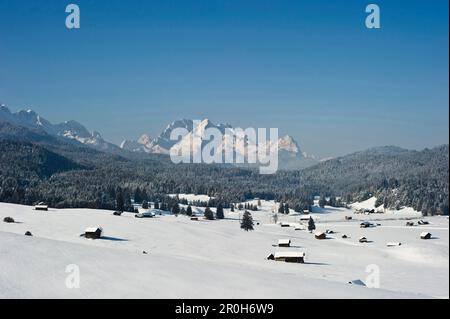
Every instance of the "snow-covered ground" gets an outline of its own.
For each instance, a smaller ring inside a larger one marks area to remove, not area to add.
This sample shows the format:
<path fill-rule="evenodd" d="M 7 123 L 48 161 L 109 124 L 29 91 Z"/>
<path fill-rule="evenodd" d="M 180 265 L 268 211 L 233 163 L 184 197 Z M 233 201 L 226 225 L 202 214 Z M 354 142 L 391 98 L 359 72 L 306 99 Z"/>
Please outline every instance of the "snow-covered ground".
<path fill-rule="evenodd" d="M 128 213 L 114 217 L 111 211 L 76 209 L 34 211 L 32 207 L 0 203 L 0 297 L 7 298 L 256 298 L 419 298 L 428 297 L 449 298 L 449 230 L 448 219 L 444 217 L 428 217 L 429 225 L 406 227 L 405 217 L 417 221 L 417 213 L 358 215 L 346 208 L 315 207 L 312 214 L 318 231 L 334 230 L 327 240 L 318 240 L 308 232 L 274 224 L 271 213 L 279 208 L 276 203 L 263 201 L 260 210 L 252 213 L 255 221 L 255 231 L 247 232 L 240 229 L 239 220 L 244 211 L 226 212 L 226 220 L 204 221 L 192 221 L 186 216 L 165 215 L 147 219 L 139 219 Z M 295 264 L 265 260 L 268 254 L 282 250 L 306 252 L 305 264 Z M 373 265 L 379 269 L 379 289 L 347 284 L 353 280 L 359 279 L 368 283 L 368 276 L 373 275 Z M 72 273 L 66 273 L 66 266 L 76 264 L 80 271 L 80 288 L 66 287 L 66 280 Z M 96 240 L 89 240 L 79 236 L 88 226 L 101 226 L 104 230 L 104 238 Z M 279 215 L 279 222 L 300 223 L 300 215 L 292 212 L 289 216 Z M 375 219 L 379 226 L 365 229 L 359 227 L 360 220 Z M 279 248 L 273 246 L 282 238 L 292 239 L 292 248 Z M 429 231 L 434 235 L 432 240 L 422 240 L 418 237 L 422 231 Z M 12 216 L 17 223 L 11 224 L 2 222 L 5 216 Z M 357 241 L 360 236 L 366 236 L 370 243 L 362 244 Z M 401 242 L 402 246 L 386 247 L 387 242 Z M 32 231 L 33 237 L 24 236 L 25 231 Z M 346 221 L 344 216 L 352 216 L 354 220 Z M 341 238 L 344 233 L 350 237 L 346 239 Z"/>
<path fill-rule="evenodd" d="M 187 194 L 169 194 L 170 197 L 174 197 L 174 198 L 178 196 L 179 199 L 184 199 L 188 201 L 190 203 L 194 201 L 208 202 L 209 200 L 214 198 L 207 195 L 203 195 Z"/>

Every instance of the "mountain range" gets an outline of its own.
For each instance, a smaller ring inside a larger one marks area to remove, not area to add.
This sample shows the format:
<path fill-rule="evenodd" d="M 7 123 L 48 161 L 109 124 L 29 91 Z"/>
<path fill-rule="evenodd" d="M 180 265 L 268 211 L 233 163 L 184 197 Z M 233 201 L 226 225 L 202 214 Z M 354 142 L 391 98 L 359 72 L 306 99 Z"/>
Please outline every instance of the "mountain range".
<path fill-rule="evenodd" d="M 90 132 L 80 123 L 72 120 L 56 124 L 51 123 L 40 115 L 30 109 L 12 112 L 4 105 L 0 105 L 0 122 L 7 123 L 16 126 L 40 132 L 44 132 L 50 136 L 71 142 L 80 143 L 102 151 L 113 151 L 117 153 L 119 150 L 137 153 L 159 154 L 168 155 L 172 147 L 181 148 L 190 145 L 192 136 L 201 136 L 206 129 L 211 128 L 217 128 L 223 135 L 228 128 L 232 133 L 237 130 L 229 124 L 215 124 L 208 119 L 203 119 L 198 125 L 194 125 L 194 121 L 190 119 L 183 119 L 175 121 L 169 124 L 156 138 L 151 138 L 148 134 L 143 134 L 138 140 L 125 140 L 118 146 L 103 139 L 100 133 L 96 131 Z M 279 168 L 284 169 L 295 169 L 304 168 L 316 164 L 320 161 L 314 157 L 303 152 L 298 144 L 293 137 L 286 135 L 278 139 L 279 157 Z M 243 147 L 239 148 L 233 148 L 233 143 L 224 136 L 220 144 L 219 151 L 224 151 L 231 148 L 235 156 L 238 155 L 245 156 L 247 147 L 253 143 L 255 147 L 257 142 L 246 141 L 241 140 Z M 171 132 L 178 128 L 183 128 L 187 132 L 179 141 L 170 139 Z M 270 146 L 269 142 L 264 145 L 266 148 Z M 205 146 L 202 144 L 201 149 Z"/>
<path fill-rule="evenodd" d="M 215 124 L 208 119 L 204 119 L 195 125 L 193 120 L 187 119 L 183 119 L 170 123 L 160 135 L 153 139 L 147 134 L 142 135 L 138 140 L 126 140 L 121 143 L 120 148 L 130 151 L 163 154 L 169 154 L 171 148 L 182 149 L 190 149 L 193 138 L 203 136 L 205 129 L 214 128 L 221 132 L 223 137 L 218 146 L 218 152 L 230 151 L 234 156 L 239 155 L 244 157 L 249 147 L 259 145 L 254 141 L 250 141 L 241 137 L 236 134 L 236 129 L 229 124 Z M 319 161 L 314 157 L 302 152 L 298 144 L 293 137 L 287 135 L 278 139 L 278 144 L 279 160 L 282 168 L 302 168 L 315 164 Z M 173 130 L 179 128 L 185 129 L 186 134 L 179 140 L 171 140 L 170 137 Z M 225 133 L 226 129 L 233 134 L 240 143 L 233 142 Z M 271 144 L 267 141 L 266 144 L 260 146 L 268 148 Z M 233 145 L 241 145 L 241 147 L 233 147 Z M 203 149 L 204 145 L 200 148 Z"/>
<path fill-rule="evenodd" d="M 221 199 L 225 204 L 257 197 L 270 200 L 286 201 L 290 207 L 307 207 L 314 195 L 335 196 L 344 198 L 346 202 L 363 201 L 375 195 L 377 203 L 389 208 L 407 206 L 428 214 L 448 214 L 448 144 L 420 151 L 408 150 L 393 146 L 372 148 L 332 159 L 319 161 L 304 154 L 296 141 L 287 135 L 278 141 L 280 146 L 280 167 L 296 167 L 316 162 L 305 169 L 291 170 L 279 170 L 276 174 L 266 175 L 241 167 L 222 165 L 185 164 L 174 165 L 163 151 L 189 139 L 189 135 L 198 135 L 209 127 L 234 129 L 228 124 L 216 125 L 206 119 L 194 128 L 192 120 L 182 120 L 172 123 L 157 137 L 152 139 L 145 135 L 138 140 L 122 143 L 122 148 L 106 141 L 97 133 L 91 133 L 82 125 L 74 121 L 52 124 L 31 110 L 26 110 L 13 113 L 3 105 L 0 112 L 0 201 L 29 204 L 44 200 L 54 207 L 90 207 L 114 210 L 115 190 L 122 186 L 130 196 L 145 190 L 148 200 L 166 200 L 166 194 L 180 193 L 207 194 Z M 186 127 L 185 135 L 177 141 L 170 140 L 170 133 L 176 127 Z M 222 147 L 227 147 L 227 141 L 222 141 Z"/>
<path fill-rule="evenodd" d="M 5 122 L 17 126 L 44 132 L 48 135 L 76 142 L 93 147 L 97 149 L 105 151 L 113 149 L 117 149 L 117 146 L 104 140 L 98 131 L 90 132 L 81 124 L 73 120 L 55 124 L 53 124 L 32 110 L 31 109 L 23 110 L 16 112 L 12 112 L 4 105 L 0 105 L 0 122 Z"/>

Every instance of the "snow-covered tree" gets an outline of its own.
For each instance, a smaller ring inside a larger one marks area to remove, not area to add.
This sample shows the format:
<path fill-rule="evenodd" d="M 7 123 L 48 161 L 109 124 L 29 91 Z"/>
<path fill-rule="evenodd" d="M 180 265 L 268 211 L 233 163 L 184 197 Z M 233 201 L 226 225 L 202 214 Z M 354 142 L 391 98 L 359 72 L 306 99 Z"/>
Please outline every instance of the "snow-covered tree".
<path fill-rule="evenodd" d="M 312 217 L 311 216 L 308 222 L 308 229 L 311 233 L 312 232 L 316 229 L 315 223 Z"/>
<path fill-rule="evenodd" d="M 212 211 L 209 207 L 206 207 L 204 213 L 204 217 L 208 220 L 214 220 L 214 215 Z"/>
<path fill-rule="evenodd" d="M 186 210 L 186 214 L 187 216 L 191 216 L 193 215 L 192 208 L 189 204 Z"/>
<path fill-rule="evenodd" d="M 216 218 L 219 219 L 224 219 L 224 213 L 222 204 L 219 203 L 216 210 Z"/>
<path fill-rule="evenodd" d="M 241 228 L 247 231 L 252 230 L 253 230 L 253 219 L 251 213 L 247 211 L 245 211 L 242 218 L 241 224 Z"/>

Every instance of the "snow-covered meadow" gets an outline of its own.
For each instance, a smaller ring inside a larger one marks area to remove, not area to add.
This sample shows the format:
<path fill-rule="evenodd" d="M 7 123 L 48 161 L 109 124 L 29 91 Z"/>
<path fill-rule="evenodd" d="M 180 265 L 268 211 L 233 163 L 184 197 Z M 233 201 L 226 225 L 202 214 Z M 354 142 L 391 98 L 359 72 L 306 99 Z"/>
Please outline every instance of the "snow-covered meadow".
<path fill-rule="evenodd" d="M 353 209 L 314 207 L 312 215 L 316 222 L 317 231 L 334 230 L 327 240 L 318 240 L 308 231 L 279 226 L 280 221 L 298 225 L 302 216 L 293 212 L 289 215 L 280 215 L 277 225 L 273 222 L 272 211 L 277 211 L 277 203 L 262 201 L 259 211 L 252 212 L 255 223 L 255 231 L 247 232 L 239 228 L 239 220 L 243 212 L 225 210 L 226 219 L 210 221 L 202 220 L 192 221 L 186 216 L 163 215 L 152 218 L 139 219 L 129 212 L 115 217 L 111 211 L 76 209 L 37 211 L 28 206 L 0 203 L 0 297 L 5 298 L 272 298 L 449 298 L 449 220 L 445 217 L 421 217 L 419 213 L 407 209 L 397 212 L 368 215 L 354 214 L 355 208 L 370 208 L 370 200 L 365 203 L 357 203 Z M 284 263 L 265 259 L 271 253 L 285 250 L 306 252 L 305 264 Z M 347 283 L 357 279 L 368 282 L 375 266 L 379 271 L 379 288 L 371 288 Z M 79 236 L 88 226 L 103 227 L 104 233 L 101 239 L 89 240 Z M 79 288 L 67 287 L 66 280 L 73 274 L 69 265 L 77 265 L 80 275 Z M 291 238 L 291 248 L 275 247 L 278 239 Z M 362 220 L 370 220 L 379 226 L 365 229 L 358 227 Z M 416 221 L 426 219 L 430 225 L 405 226 L 407 220 Z M 432 232 L 433 238 L 429 240 L 419 239 L 422 231 Z M 387 242 L 401 242 L 402 246 L 386 247 Z M 9 215 L 17 223 L 6 223 L 2 220 Z M 359 236 L 366 236 L 369 243 L 358 243 Z M 29 230 L 34 236 L 23 236 Z M 352 216 L 352 220 L 345 220 L 345 216 Z M 188 196 L 191 201 L 196 196 Z"/>

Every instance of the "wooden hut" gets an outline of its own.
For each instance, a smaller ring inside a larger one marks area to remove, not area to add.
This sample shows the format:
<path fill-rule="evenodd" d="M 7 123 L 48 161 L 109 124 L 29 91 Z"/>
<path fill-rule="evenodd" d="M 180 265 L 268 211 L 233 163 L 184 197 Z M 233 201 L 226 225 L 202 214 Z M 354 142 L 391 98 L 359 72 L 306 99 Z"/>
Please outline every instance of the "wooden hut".
<path fill-rule="evenodd" d="M 278 246 L 281 247 L 290 247 L 291 241 L 290 239 L 279 239 L 278 242 Z"/>
<path fill-rule="evenodd" d="M 368 242 L 367 238 L 363 236 L 364 237 L 360 237 L 359 240 L 360 243 L 367 243 Z"/>
<path fill-rule="evenodd" d="M 366 285 L 362 280 L 358 279 L 350 281 L 347 283 L 360 286 L 366 286 Z"/>
<path fill-rule="evenodd" d="M 375 226 L 371 223 L 367 221 L 364 221 L 366 222 L 363 222 L 360 224 L 360 228 L 368 228 L 373 227 Z"/>
<path fill-rule="evenodd" d="M 387 245 L 387 247 L 391 247 L 400 246 L 402 245 L 401 242 L 389 242 L 385 245 Z"/>
<path fill-rule="evenodd" d="M 315 238 L 321 240 L 326 239 L 326 233 L 322 232 L 318 232 L 316 233 L 315 234 Z"/>
<path fill-rule="evenodd" d="M 427 221 L 423 220 L 419 220 L 418 223 L 420 225 L 427 225 L 430 223 Z"/>
<path fill-rule="evenodd" d="M 304 261 L 305 253 L 300 251 L 290 251 L 288 252 L 276 252 L 273 256 L 274 260 L 277 261 L 281 261 L 295 263 L 304 263 Z"/>
<path fill-rule="evenodd" d="M 423 239 L 430 239 L 432 238 L 432 234 L 428 232 L 423 232 L 420 234 L 420 238 Z"/>
<path fill-rule="evenodd" d="M 410 221 L 409 220 L 406 224 L 406 226 L 410 226 L 408 227 L 414 226 L 414 222 Z"/>
<path fill-rule="evenodd" d="M 101 237 L 103 231 L 101 227 L 90 227 L 85 229 L 85 238 L 93 239 L 97 239 Z"/>
<path fill-rule="evenodd" d="M 190 220 L 194 221 L 198 221 L 198 217 L 196 216 L 191 216 Z"/>
<path fill-rule="evenodd" d="M 279 225 L 281 225 L 281 227 L 290 227 L 290 224 L 285 222 L 283 222 Z"/>
<path fill-rule="evenodd" d="M 40 203 L 34 206 L 34 209 L 38 211 L 48 211 L 48 205 L 44 204 L 46 203 L 41 202 Z"/>

